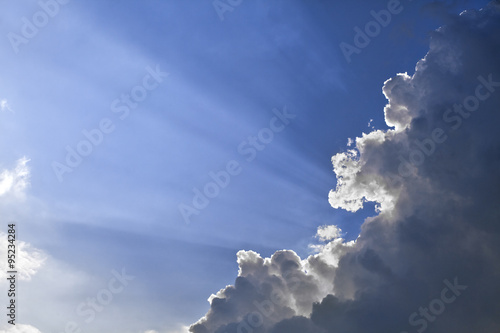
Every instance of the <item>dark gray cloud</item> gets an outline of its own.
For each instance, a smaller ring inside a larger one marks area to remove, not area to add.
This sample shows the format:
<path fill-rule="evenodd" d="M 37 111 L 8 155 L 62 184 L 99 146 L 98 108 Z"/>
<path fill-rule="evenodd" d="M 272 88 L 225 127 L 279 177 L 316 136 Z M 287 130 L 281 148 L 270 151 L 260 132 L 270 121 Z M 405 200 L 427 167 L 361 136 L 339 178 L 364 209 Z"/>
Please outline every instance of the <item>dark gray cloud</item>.
<path fill-rule="evenodd" d="M 383 90 L 389 102 L 384 111 L 387 124 L 393 128 L 386 131 L 375 130 L 356 139 L 356 149 L 335 155 L 332 160 L 338 179 L 337 188 L 329 194 L 332 207 L 358 211 L 366 201 L 377 202 L 379 214 L 365 221 L 358 240 L 346 243 L 339 237 L 317 247 L 318 253 L 302 261 L 293 251 L 278 251 L 270 258 L 264 258 L 252 251 L 238 252 L 239 275 L 234 286 L 226 287 L 211 298 L 211 307 L 207 315 L 190 328 L 192 332 L 346 332 L 500 332 L 499 283 L 500 223 L 500 137 L 498 129 L 500 122 L 500 4 L 493 2 L 481 11 L 471 10 L 449 20 L 447 25 L 432 33 L 429 53 L 417 63 L 414 75 L 400 74 L 385 82 Z"/>

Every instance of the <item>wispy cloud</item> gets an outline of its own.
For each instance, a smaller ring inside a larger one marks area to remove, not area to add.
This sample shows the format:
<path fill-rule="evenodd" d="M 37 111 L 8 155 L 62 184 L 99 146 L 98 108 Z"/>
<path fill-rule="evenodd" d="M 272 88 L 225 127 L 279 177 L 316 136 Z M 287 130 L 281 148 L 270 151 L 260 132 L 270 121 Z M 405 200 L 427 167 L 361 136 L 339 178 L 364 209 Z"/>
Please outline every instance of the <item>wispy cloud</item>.
<path fill-rule="evenodd" d="M 13 111 L 10 107 L 7 100 L 5 99 L 1 99 L 0 102 L 0 110 L 3 111 L 8 111 L 13 112 Z"/>
<path fill-rule="evenodd" d="M 24 196 L 25 190 L 30 184 L 30 173 L 29 168 L 26 164 L 30 161 L 27 157 L 23 157 L 17 161 L 15 168 L 11 169 L 4 169 L 0 174 L 0 197 L 8 194 L 12 194 L 17 197 Z"/>

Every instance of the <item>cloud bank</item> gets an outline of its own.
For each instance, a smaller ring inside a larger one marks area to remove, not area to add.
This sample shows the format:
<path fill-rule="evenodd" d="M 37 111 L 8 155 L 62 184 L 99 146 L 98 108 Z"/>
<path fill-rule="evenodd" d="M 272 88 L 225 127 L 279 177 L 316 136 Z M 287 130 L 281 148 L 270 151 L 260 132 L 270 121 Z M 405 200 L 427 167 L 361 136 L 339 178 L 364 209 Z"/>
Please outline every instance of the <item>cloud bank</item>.
<path fill-rule="evenodd" d="M 365 220 L 357 241 L 345 242 L 336 227 L 320 227 L 317 238 L 328 243 L 314 247 L 319 252 L 303 260 L 292 251 L 278 251 L 270 258 L 264 258 L 252 251 L 238 251 L 239 273 L 234 285 L 228 286 L 209 298 L 211 306 L 208 313 L 189 329 L 193 333 L 266 332 L 341 332 L 345 333 L 386 332 L 500 332 L 500 310 L 497 305 L 500 296 L 498 255 L 500 251 L 500 136 L 497 128 L 500 123 L 500 4 L 493 2 L 480 11 L 465 11 L 432 34 L 428 53 L 417 64 L 413 75 L 399 74 L 384 83 L 383 92 L 389 101 L 384 111 L 389 130 L 375 130 L 356 139 L 354 148 L 338 154 L 331 159 L 338 179 L 336 189 L 331 191 L 329 198 L 332 207 L 357 212 L 366 201 L 376 202 L 379 214 Z"/>

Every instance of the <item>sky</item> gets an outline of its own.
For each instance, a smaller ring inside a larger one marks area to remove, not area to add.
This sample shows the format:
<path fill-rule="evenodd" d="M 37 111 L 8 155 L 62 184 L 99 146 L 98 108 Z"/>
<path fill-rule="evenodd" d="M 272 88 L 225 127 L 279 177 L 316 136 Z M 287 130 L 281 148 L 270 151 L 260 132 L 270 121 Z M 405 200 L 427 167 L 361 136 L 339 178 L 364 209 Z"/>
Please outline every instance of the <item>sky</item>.
<path fill-rule="evenodd" d="M 97 332 L 153 333 L 294 332 L 499 332 L 500 326 L 497 304 L 499 275 L 498 176 L 500 138 L 497 131 L 500 83 L 499 3 L 475 0 L 301 1 L 297 0 L 107 1 L 46 0 L 17 2 L 0 0 L 0 238 L 2 307 L 8 304 L 7 259 L 8 225 L 15 223 L 18 257 L 16 326 L 0 321 L 0 333 Z"/>

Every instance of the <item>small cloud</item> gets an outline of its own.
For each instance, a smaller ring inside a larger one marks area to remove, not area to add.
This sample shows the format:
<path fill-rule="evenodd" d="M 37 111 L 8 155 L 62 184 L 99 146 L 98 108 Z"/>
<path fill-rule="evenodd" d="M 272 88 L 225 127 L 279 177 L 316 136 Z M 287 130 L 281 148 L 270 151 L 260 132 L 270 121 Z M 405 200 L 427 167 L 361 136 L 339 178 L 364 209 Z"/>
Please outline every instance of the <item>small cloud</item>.
<path fill-rule="evenodd" d="M 8 111 L 13 112 L 13 111 L 10 107 L 7 100 L 6 99 L 2 99 L 1 101 L 0 99 L 0 110 L 3 111 Z"/>
<path fill-rule="evenodd" d="M 354 140 L 350 138 L 348 138 L 347 146 L 349 147 L 353 145 L 352 144 L 354 143 Z"/>
<path fill-rule="evenodd" d="M 30 171 L 26 164 L 30 161 L 27 157 L 23 157 L 17 161 L 17 165 L 13 170 L 5 169 L 0 173 L 0 197 L 8 193 L 12 193 L 17 196 L 21 196 L 24 195 L 24 190 L 29 186 L 30 182 Z"/>
<path fill-rule="evenodd" d="M 326 225 L 318 227 L 316 237 L 320 239 L 320 241 L 328 241 L 333 240 L 342 236 L 342 230 L 338 227 L 335 225 Z"/>

